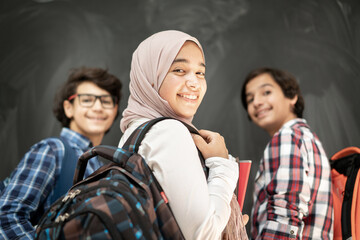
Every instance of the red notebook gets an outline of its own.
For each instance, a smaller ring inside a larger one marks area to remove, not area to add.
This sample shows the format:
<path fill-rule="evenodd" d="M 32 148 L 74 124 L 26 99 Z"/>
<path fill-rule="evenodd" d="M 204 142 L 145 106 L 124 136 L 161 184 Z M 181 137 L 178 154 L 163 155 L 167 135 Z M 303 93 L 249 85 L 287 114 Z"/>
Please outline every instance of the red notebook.
<path fill-rule="evenodd" d="M 237 189 L 237 196 L 238 202 L 240 206 L 241 211 L 242 211 L 247 188 L 248 180 L 250 172 L 252 160 L 240 160 L 239 163 L 239 177 Z"/>

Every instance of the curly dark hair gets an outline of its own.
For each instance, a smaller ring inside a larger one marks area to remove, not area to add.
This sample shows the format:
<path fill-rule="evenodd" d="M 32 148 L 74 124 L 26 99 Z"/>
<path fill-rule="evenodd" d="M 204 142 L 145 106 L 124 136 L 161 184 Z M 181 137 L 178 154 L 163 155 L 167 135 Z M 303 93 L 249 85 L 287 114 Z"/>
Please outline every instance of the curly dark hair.
<path fill-rule="evenodd" d="M 54 101 L 53 108 L 53 112 L 58 121 L 62 124 L 63 127 L 69 127 L 71 119 L 66 116 L 64 111 L 63 102 L 68 99 L 71 95 L 75 94 L 78 86 L 84 82 L 90 82 L 96 84 L 98 87 L 107 91 L 113 96 L 115 97 L 115 103 L 119 104 L 121 97 L 121 92 L 122 84 L 120 80 L 115 76 L 109 73 L 107 69 L 97 68 L 82 67 L 78 68 L 75 68 L 71 70 L 67 81 L 64 83 L 55 96 Z M 118 111 L 115 120 L 119 113 Z"/>
<path fill-rule="evenodd" d="M 303 97 L 301 93 L 299 85 L 295 77 L 291 74 L 282 70 L 277 69 L 273 68 L 264 67 L 252 70 L 246 77 L 244 82 L 242 86 L 241 95 L 241 99 L 243 107 L 247 110 L 246 91 L 246 87 L 249 82 L 256 77 L 262 74 L 269 74 L 281 88 L 286 98 L 292 99 L 296 96 L 298 96 L 298 99 L 294 107 L 293 111 L 297 117 L 302 118 L 305 105 Z"/>

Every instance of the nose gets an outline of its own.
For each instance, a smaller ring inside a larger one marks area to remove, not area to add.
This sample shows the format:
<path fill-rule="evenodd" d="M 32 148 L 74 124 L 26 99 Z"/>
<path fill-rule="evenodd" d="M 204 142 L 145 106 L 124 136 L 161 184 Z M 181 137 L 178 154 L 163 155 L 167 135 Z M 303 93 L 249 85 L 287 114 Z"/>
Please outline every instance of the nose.
<path fill-rule="evenodd" d="M 186 81 L 186 86 L 193 90 L 196 90 L 200 88 L 200 83 L 198 78 L 197 78 L 196 74 L 189 74 L 189 75 Z"/>
<path fill-rule="evenodd" d="M 93 106 L 91 107 L 94 109 L 102 109 L 102 104 L 100 98 L 96 98 Z"/>
<path fill-rule="evenodd" d="M 256 108 L 262 105 L 263 101 L 262 102 L 262 97 L 261 96 L 257 96 L 255 95 L 253 99 L 253 104 L 255 108 Z"/>

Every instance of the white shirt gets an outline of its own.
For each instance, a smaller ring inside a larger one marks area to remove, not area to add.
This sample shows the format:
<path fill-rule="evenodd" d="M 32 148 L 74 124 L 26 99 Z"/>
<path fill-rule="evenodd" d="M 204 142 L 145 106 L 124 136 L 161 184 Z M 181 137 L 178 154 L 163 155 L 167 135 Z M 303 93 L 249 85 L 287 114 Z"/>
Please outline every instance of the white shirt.
<path fill-rule="evenodd" d="M 218 157 L 214 157 L 206 159 L 206 165 L 209 169 L 209 178 L 206 180 L 200 161 L 197 150 L 190 133 L 186 127 L 178 121 L 169 119 L 159 122 L 154 125 L 145 136 L 139 148 L 138 153 L 143 156 L 149 166 L 163 189 L 169 201 L 170 206 L 179 225 L 186 239 L 220 239 L 223 230 L 228 222 L 231 210 L 230 203 L 238 178 L 238 165 L 233 157 L 229 155 L 229 159 Z M 119 147 L 122 147 L 126 140 L 137 127 L 149 119 L 142 118 L 132 122 L 123 135 L 119 143 Z"/>

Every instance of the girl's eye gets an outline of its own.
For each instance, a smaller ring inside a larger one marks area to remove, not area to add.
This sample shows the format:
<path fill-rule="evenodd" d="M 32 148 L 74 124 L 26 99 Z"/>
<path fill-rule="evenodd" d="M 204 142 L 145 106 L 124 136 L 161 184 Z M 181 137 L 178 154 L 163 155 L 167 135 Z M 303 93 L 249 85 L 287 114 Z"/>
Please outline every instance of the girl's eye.
<path fill-rule="evenodd" d="M 196 74 L 201 76 L 203 79 L 205 76 L 205 72 L 197 72 Z"/>
<path fill-rule="evenodd" d="M 174 69 L 173 72 L 183 73 L 185 71 L 182 69 Z"/>

